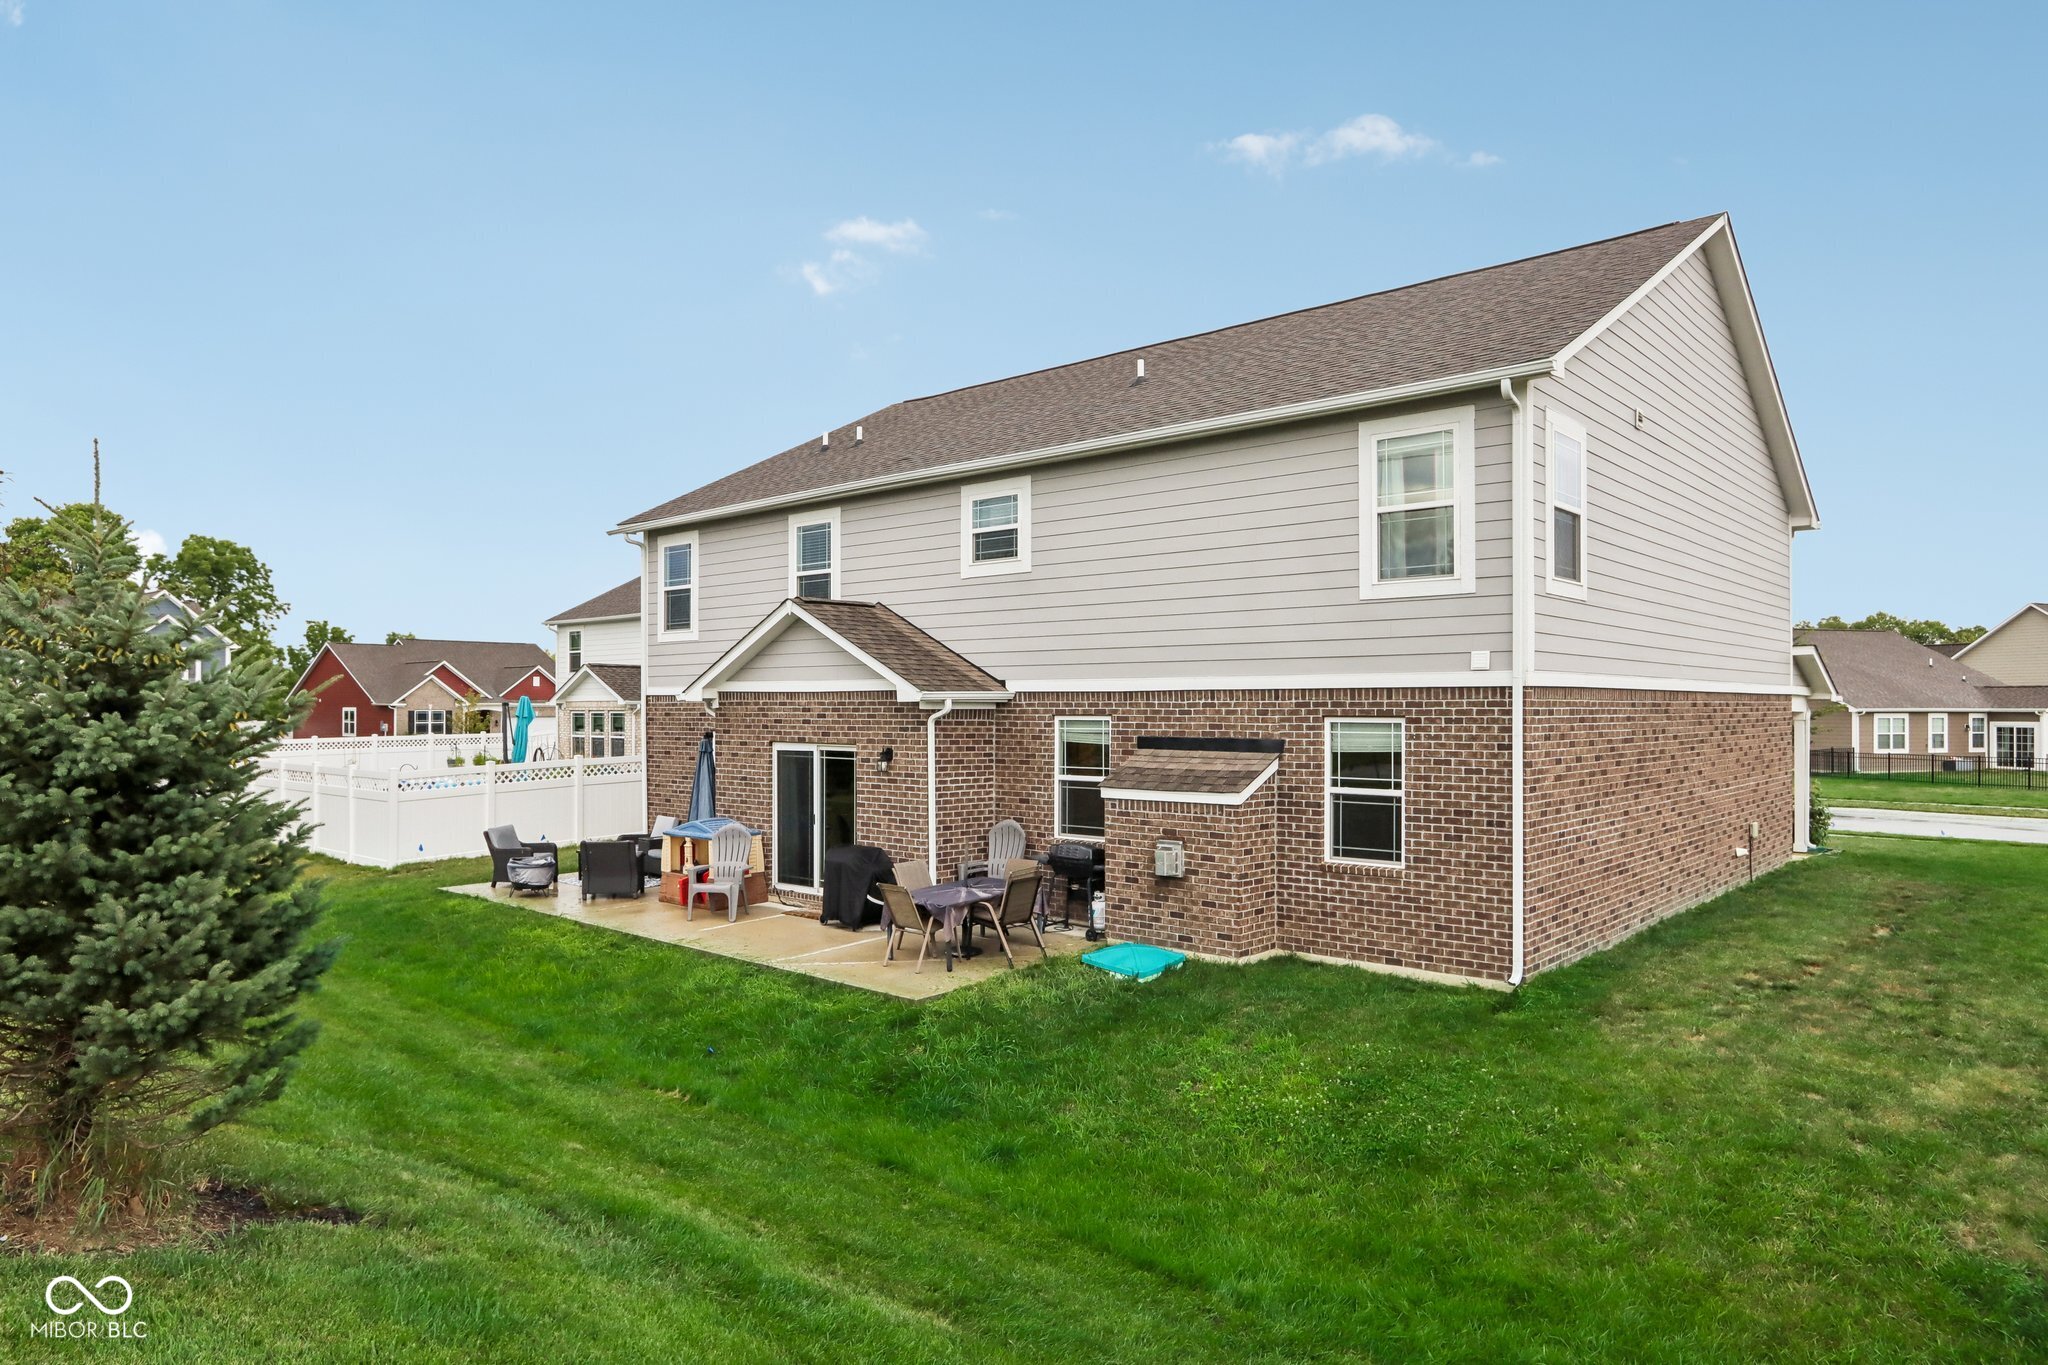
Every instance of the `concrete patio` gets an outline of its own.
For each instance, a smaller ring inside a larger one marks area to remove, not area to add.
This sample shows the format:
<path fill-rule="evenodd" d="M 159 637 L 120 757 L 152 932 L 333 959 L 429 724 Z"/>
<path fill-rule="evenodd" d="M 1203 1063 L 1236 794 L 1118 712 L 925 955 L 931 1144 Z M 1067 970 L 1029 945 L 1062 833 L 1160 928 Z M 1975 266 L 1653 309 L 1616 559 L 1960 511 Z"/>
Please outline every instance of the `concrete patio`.
<path fill-rule="evenodd" d="M 870 926 L 856 933 L 822 924 L 815 916 L 775 902 L 752 906 L 735 921 L 701 908 L 688 920 L 680 907 L 660 902 L 653 887 L 637 899 L 599 898 L 583 902 L 578 879 L 564 875 L 554 894 L 514 893 L 505 885 L 474 884 L 444 888 L 452 893 L 473 896 L 569 920 L 908 999 L 931 998 L 1011 969 L 992 935 L 983 930 L 974 941 L 985 950 L 976 958 L 956 959 L 953 972 L 946 971 L 940 942 L 933 942 L 921 972 L 915 970 L 920 940 L 912 935 L 894 962 L 885 961 L 886 945 L 878 927 Z M 1077 954 L 1093 947 L 1079 929 L 1045 931 L 1046 948 L 1051 955 Z M 1020 970 L 1042 960 L 1028 931 L 1011 941 Z"/>

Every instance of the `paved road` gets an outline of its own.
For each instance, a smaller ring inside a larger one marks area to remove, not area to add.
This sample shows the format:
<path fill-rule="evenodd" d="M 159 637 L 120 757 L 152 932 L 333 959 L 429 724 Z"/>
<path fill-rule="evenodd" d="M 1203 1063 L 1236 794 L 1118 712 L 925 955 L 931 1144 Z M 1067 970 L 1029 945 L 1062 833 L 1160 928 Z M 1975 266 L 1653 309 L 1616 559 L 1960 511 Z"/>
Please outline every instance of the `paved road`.
<path fill-rule="evenodd" d="M 1882 834 L 2048 844 L 2048 819 L 2012 816 L 1942 813 L 1847 807 L 1834 808 L 1834 828 L 1845 833 Z"/>

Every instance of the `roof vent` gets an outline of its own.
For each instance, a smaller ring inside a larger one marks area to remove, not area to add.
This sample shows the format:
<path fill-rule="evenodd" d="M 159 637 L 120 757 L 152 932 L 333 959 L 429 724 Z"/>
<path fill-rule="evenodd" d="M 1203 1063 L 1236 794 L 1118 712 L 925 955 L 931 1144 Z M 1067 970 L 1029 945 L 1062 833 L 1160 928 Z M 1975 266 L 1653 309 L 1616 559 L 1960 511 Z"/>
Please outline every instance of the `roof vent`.
<path fill-rule="evenodd" d="M 1146 377 L 1146 363 L 1143 357 L 1136 358 L 1136 368 L 1135 381 L 1142 382 Z"/>
<path fill-rule="evenodd" d="M 856 445 L 864 443 L 864 427 L 857 424 L 854 439 Z"/>
<path fill-rule="evenodd" d="M 823 434 L 821 438 L 821 449 L 829 450 L 830 444 L 830 433 L 828 429 Z"/>

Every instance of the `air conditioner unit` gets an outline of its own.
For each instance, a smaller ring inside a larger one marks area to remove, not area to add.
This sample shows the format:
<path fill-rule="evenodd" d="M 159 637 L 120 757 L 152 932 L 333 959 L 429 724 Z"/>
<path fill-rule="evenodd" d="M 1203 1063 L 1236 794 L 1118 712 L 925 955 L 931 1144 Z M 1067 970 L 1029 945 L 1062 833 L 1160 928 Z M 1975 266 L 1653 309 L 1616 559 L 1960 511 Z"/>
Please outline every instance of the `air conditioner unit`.
<path fill-rule="evenodd" d="M 1160 877 L 1185 877 L 1185 856 L 1183 843 L 1163 840 L 1157 843 L 1155 851 L 1155 874 Z"/>

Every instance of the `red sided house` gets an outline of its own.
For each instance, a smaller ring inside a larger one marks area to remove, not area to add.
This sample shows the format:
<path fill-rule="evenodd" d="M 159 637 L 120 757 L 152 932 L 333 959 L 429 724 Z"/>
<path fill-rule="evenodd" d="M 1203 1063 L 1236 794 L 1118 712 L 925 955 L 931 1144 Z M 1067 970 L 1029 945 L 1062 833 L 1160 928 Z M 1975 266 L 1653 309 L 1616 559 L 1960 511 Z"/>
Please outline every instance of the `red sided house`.
<path fill-rule="evenodd" d="M 490 732 L 500 731 L 521 697 L 531 698 L 538 716 L 552 716 L 556 686 L 551 655 L 530 643 L 415 639 L 392 644 L 329 643 L 315 655 L 293 689 L 316 694 L 313 710 L 295 733 L 296 738 L 455 733 L 465 712 L 482 715 Z"/>

